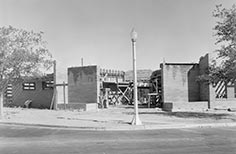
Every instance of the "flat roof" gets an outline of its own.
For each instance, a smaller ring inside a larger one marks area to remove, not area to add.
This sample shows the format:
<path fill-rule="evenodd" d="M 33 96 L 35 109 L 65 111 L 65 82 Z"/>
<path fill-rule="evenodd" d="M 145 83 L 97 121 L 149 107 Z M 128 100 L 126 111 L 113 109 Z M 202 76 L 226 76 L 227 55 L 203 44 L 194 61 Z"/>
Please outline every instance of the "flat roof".
<path fill-rule="evenodd" d="M 165 65 L 200 65 L 197 63 L 165 63 Z M 163 63 L 160 64 L 163 65 Z"/>

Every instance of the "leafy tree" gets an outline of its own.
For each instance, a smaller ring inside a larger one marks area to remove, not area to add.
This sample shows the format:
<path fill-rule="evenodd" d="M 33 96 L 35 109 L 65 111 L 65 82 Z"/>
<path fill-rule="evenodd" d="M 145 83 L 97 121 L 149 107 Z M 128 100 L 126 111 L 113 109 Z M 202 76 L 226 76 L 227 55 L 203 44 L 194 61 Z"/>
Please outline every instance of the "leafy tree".
<path fill-rule="evenodd" d="M 216 31 L 215 35 L 217 38 L 216 44 L 222 46 L 218 49 L 216 51 L 218 55 L 216 60 L 213 61 L 213 65 L 210 67 L 209 71 L 210 73 L 209 78 L 211 81 L 224 80 L 227 82 L 235 79 L 236 77 L 236 5 L 233 5 L 232 8 L 226 9 L 227 8 L 222 8 L 222 5 L 218 5 L 217 4 L 216 9 L 213 13 L 213 16 L 217 18 L 218 20 L 214 28 L 215 32 Z M 221 61 L 219 65 L 217 65 L 217 60 L 220 60 Z"/>
<path fill-rule="evenodd" d="M 32 76 L 41 75 L 43 71 L 49 69 L 52 64 L 52 57 L 47 48 L 46 47 L 46 43 L 43 39 L 43 32 L 36 33 L 32 31 L 28 31 L 21 29 L 14 28 L 11 26 L 7 27 L 1 27 L 0 30 L 0 71 L 1 77 L 0 75 L 1 90 L 6 82 L 5 81 L 15 78 L 19 78 L 23 76 Z"/>

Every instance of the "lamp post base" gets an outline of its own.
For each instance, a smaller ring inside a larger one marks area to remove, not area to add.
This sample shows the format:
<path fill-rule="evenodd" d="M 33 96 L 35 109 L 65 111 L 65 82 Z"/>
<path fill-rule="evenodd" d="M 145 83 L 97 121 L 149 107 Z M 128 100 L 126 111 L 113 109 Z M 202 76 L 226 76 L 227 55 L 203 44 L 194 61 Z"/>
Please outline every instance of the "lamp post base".
<path fill-rule="evenodd" d="M 139 120 L 139 116 L 134 115 L 133 119 L 131 123 L 133 125 L 142 125 L 142 123 L 140 119 Z"/>

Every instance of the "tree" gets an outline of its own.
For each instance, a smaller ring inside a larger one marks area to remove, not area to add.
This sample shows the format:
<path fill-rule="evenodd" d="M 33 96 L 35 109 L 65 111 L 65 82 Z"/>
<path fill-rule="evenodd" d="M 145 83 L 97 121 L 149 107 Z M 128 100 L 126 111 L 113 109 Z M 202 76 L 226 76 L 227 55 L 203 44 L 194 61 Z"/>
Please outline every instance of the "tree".
<path fill-rule="evenodd" d="M 14 28 L 11 26 L 5 27 L 0 28 L 0 96 L 0 120 L 3 116 L 3 89 L 11 79 L 19 78 L 23 76 L 32 76 L 41 75 L 43 70 L 51 68 L 52 63 L 52 57 L 47 48 L 46 47 L 46 41 L 42 40 L 43 32 L 36 33 L 32 31 L 28 31 L 21 29 Z"/>
<path fill-rule="evenodd" d="M 5 27 L 0 28 L 0 70 L 1 78 L 0 76 L 1 90 L 6 82 L 4 82 L 15 78 L 19 78 L 23 76 L 32 76 L 41 75 L 43 71 L 49 69 L 52 64 L 52 57 L 47 48 L 46 47 L 46 41 L 43 40 L 43 32 L 36 33 L 32 31 L 28 31 L 21 29 L 14 28 L 11 26 Z"/>
<path fill-rule="evenodd" d="M 236 76 L 236 5 L 233 5 L 232 8 L 226 9 L 227 8 L 222 8 L 222 5 L 218 5 L 217 4 L 216 9 L 213 13 L 213 16 L 217 18 L 218 20 L 214 28 L 215 32 L 216 31 L 215 35 L 217 38 L 216 44 L 221 45 L 221 47 L 220 48 L 216 50 L 217 54 L 217 58 L 218 59 L 213 61 L 213 65 L 210 67 L 209 72 L 210 72 L 209 79 L 212 81 L 225 80 L 226 82 L 230 81 L 235 80 Z M 217 60 L 222 60 L 221 61 L 219 65 L 217 65 Z"/>

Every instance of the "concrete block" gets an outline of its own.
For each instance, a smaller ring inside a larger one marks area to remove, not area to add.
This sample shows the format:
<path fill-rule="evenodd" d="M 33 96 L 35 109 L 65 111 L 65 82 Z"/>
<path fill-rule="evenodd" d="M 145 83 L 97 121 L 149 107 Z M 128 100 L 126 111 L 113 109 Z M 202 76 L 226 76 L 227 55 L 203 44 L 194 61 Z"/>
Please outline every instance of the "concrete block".
<path fill-rule="evenodd" d="M 71 110 L 86 111 L 97 111 L 98 107 L 98 104 L 96 103 L 88 103 L 90 104 L 84 103 L 69 103 L 71 104 L 66 104 L 66 110 Z M 64 104 L 58 104 L 58 109 L 63 110 L 65 108 Z"/>
<path fill-rule="evenodd" d="M 217 100 L 214 102 L 212 102 L 212 108 L 219 109 L 225 109 L 236 108 L 236 98 L 232 99 L 225 99 Z"/>
<path fill-rule="evenodd" d="M 163 102 L 163 109 L 162 107 L 163 111 L 172 111 L 173 107 L 173 103 L 169 102 L 165 102 L 164 104 Z"/>
<path fill-rule="evenodd" d="M 197 102 L 170 102 L 172 103 L 168 102 L 167 102 L 163 104 L 163 110 L 166 111 L 202 111 L 208 109 L 208 102 L 206 101 L 199 101 Z"/>

